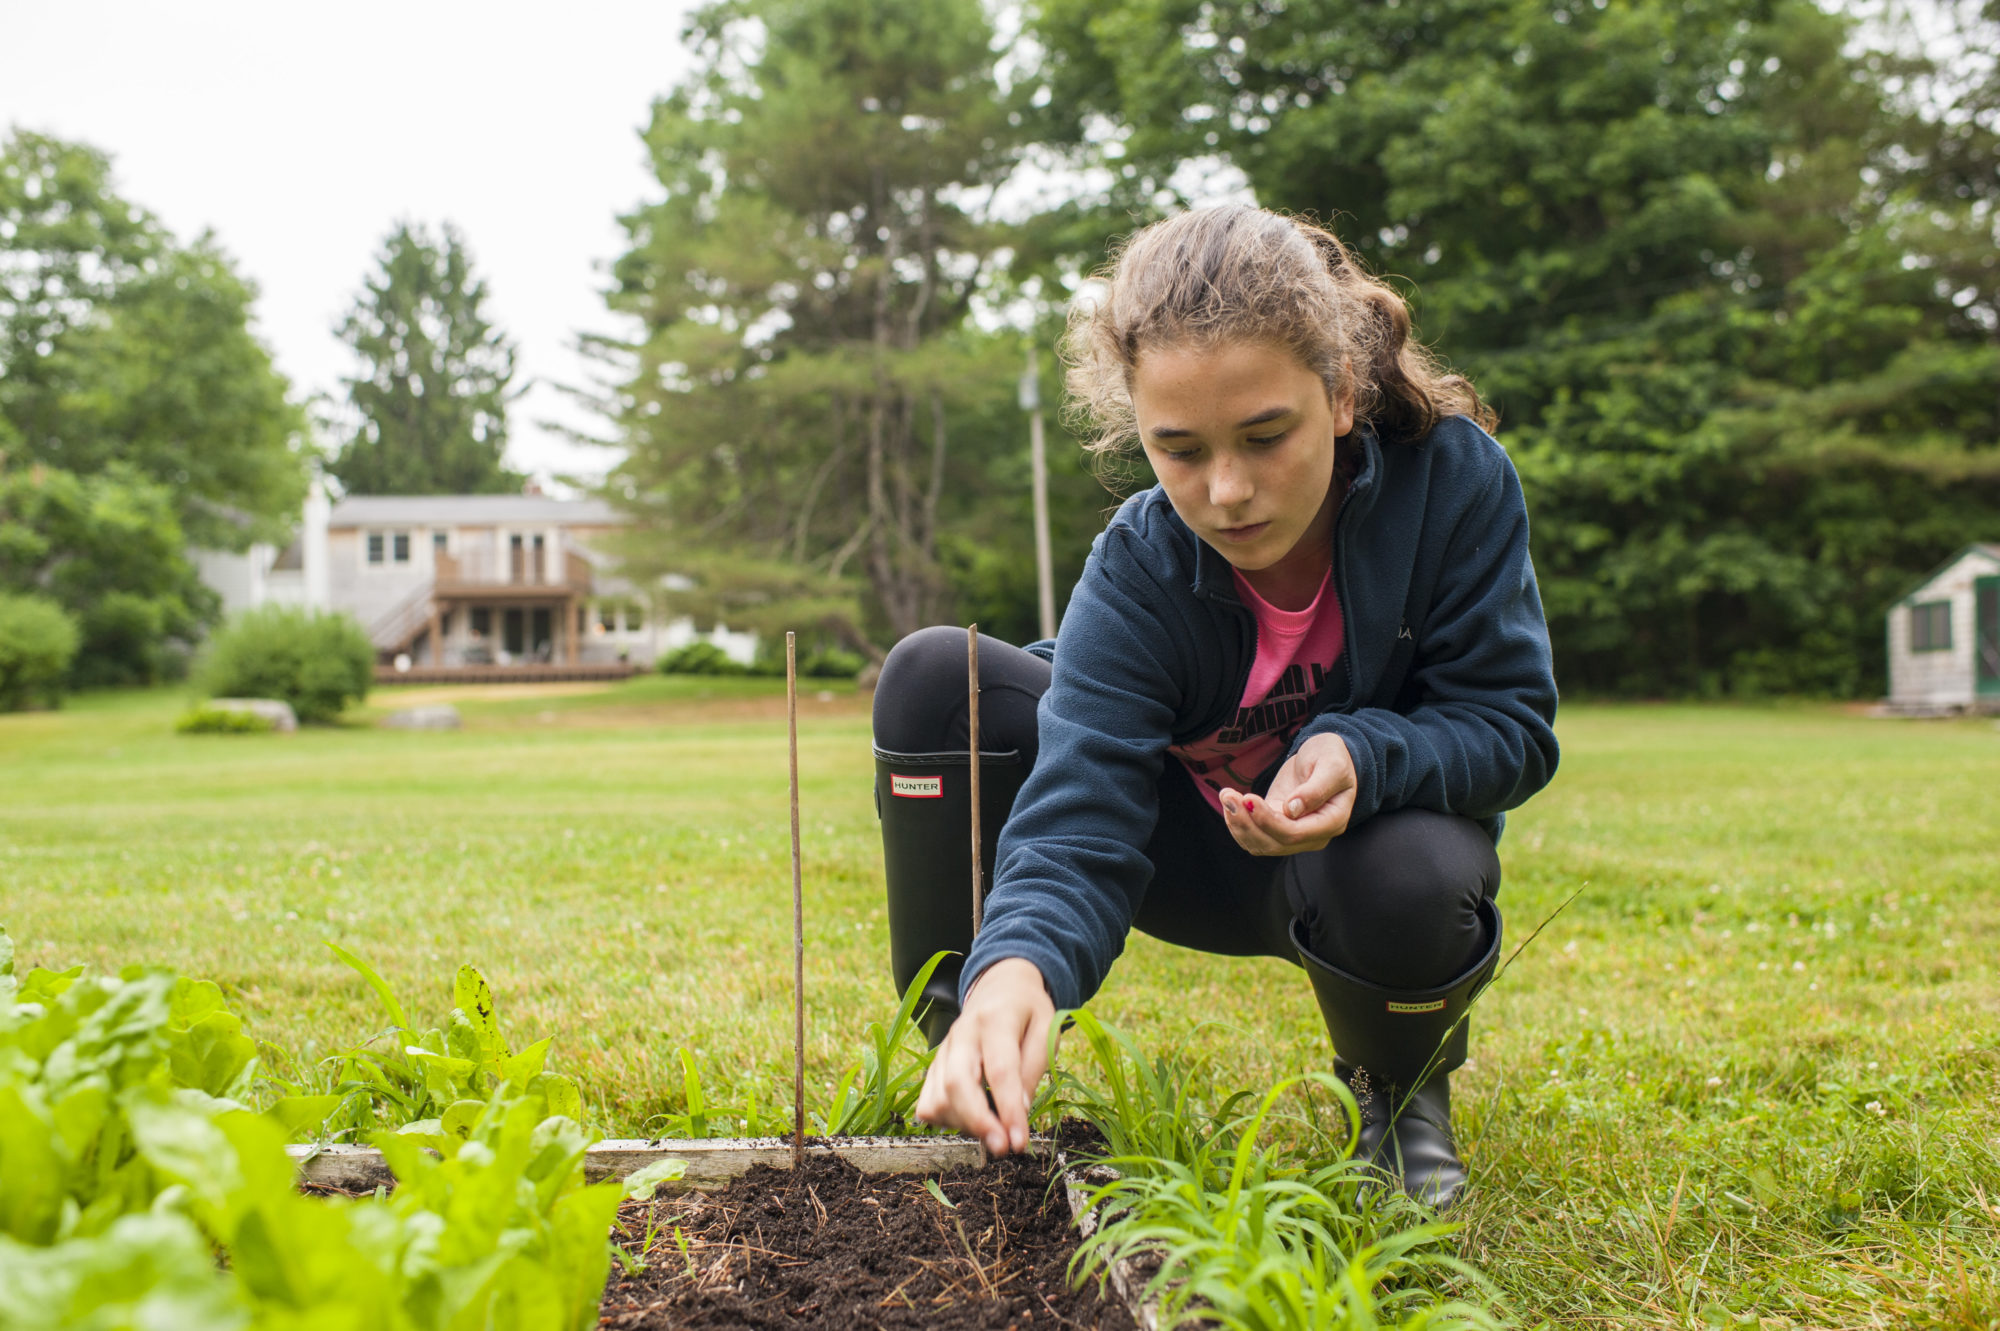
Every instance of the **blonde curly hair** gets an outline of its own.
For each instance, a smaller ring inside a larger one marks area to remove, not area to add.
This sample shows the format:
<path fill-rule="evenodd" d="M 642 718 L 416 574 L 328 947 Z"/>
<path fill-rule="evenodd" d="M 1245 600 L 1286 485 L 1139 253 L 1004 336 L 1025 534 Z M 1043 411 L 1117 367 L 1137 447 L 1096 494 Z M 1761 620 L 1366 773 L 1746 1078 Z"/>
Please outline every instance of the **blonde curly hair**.
<path fill-rule="evenodd" d="M 1138 441 L 1130 388 L 1137 359 L 1148 349 L 1258 340 L 1282 348 L 1323 379 L 1330 402 L 1352 393 L 1357 425 L 1370 424 L 1384 442 L 1422 439 L 1443 417 L 1461 413 L 1492 431 L 1498 419 L 1465 377 L 1446 371 L 1425 347 L 1411 341 L 1409 307 L 1391 287 L 1365 272 L 1334 235 L 1309 221 L 1244 204 L 1191 210 L 1151 225 L 1127 237 L 1096 276 L 1104 288 L 1098 299 L 1073 302 L 1061 348 L 1072 409 L 1081 419 L 1087 449 L 1100 455 L 1125 453 Z"/>

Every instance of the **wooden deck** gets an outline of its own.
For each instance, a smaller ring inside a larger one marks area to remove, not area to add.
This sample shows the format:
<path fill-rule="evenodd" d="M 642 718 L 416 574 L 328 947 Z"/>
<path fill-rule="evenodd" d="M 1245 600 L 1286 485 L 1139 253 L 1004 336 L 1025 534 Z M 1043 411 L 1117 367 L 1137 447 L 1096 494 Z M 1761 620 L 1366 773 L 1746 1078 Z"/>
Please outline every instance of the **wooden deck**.
<path fill-rule="evenodd" d="M 584 664 L 537 663 L 513 665 L 479 665 L 432 667 L 417 665 L 406 671 L 398 671 L 391 665 L 376 665 L 374 682 L 385 685 L 493 683 L 525 684 L 585 681 L 618 681 L 643 672 L 642 667 L 628 663 Z"/>

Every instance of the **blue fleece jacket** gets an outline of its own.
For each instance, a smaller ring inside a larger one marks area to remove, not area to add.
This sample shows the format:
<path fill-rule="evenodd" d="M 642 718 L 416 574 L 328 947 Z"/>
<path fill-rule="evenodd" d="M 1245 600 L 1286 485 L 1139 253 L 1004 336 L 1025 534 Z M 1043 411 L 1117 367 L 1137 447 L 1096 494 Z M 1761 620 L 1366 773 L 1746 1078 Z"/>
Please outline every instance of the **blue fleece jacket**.
<path fill-rule="evenodd" d="M 1340 735 L 1353 758 L 1359 785 L 1350 826 L 1384 810 L 1417 807 L 1474 817 L 1498 840 L 1505 813 L 1544 787 L 1557 767 L 1553 662 L 1529 551 L 1526 509 L 1515 469 L 1501 446 L 1470 420 L 1452 416 L 1420 441 L 1381 444 L 1365 429 L 1351 439 L 1365 454 L 1336 517 L 1332 561 L 1345 630 L 1342 660 L 1289 749 L 1320 733 Z M 1145 852 L 1158 817 L 1157 791 L 1169 745 L 1210 735 L 1238 708 L 1256 651 L 1255 620 L 1237 595 L 1226 559 L 1192 533 L 1157 487 L 1129 498 L 1095 542 L 1055 640 L 1029 648 L 1052 661 L 1052 683 L 1038 706 L 1039 757 L 999 838 L 994 884 L 961 980 L 961 997 L 989 964 L 1013 956 L 1036 964 L 1058 1008 L 1078 1006 L 1095 994 L 1119 953 L 1152 876 Z M 1256 785 L 1263 794 L 1277 766 Z"/>

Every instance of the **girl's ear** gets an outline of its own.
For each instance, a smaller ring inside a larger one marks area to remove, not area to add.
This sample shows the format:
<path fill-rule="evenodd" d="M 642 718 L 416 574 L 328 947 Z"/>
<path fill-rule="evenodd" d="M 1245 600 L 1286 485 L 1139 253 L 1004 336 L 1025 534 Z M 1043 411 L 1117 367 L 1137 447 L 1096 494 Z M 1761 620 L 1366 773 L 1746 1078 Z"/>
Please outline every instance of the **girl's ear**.
<path fill-rule="evenodd" d="M 1335 397 L 1331 404 L 1333 422 L 1336 437 L 1344 437 L 1351 433 L 1354 425 L 1355 413 L 1355 400 L 1352 390 L 1348 389 Z"/>

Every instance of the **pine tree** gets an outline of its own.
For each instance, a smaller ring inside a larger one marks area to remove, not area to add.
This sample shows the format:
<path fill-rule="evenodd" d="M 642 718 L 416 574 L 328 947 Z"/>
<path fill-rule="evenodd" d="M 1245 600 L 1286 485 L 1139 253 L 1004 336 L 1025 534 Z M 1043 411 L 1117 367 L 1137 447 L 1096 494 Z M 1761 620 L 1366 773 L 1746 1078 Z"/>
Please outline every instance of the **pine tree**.
<path fill-rule="evenodd" d="M 647 139 L 665 197 L 624 218 L 633 245 L 615 266 L 612 306 L 643 325 L 617 405 L 629 453 L 612 486 L 635 510 L 663 567 L 694 575 L 710 593 L 764 570 L 725 607 L 732 623 L 755 622 L 757 605 L 803 616 L 809 587 L 833 597 L 860 575 L 871 624 L 895 638 L 944 617 L 950 594 L 939 540 L 989 449 L 965 446 L 989 405 L 1010 402 L 1020 349 L 971 336 L 966 319 L 979 285 L 1002 261 L 1007 234 L 979 219 L 979 204 L 1010 171 L 1024 141 L 993 81 L 990 26 L 977 0 L 730 0 L 695 11 L 688 32 L 700 66 L 656 107 Z M 811 613 L 859 647 L 854 618 L 826 601 Z"/>
<path fill-rule="evenodd" d="M 501 465 L 507 441 L 507 405 L 521 390 L 509 391 L 516 368 L 516 347 L 486 316 L 487 284 L 475 276 L 463 234 L 447 222 L 438 240 L 424 227 L 402 222 L 387 236 L 374 273 L 337 331 L 361 360 L 361 373 L 345 381 L 356 424 L 329 470 L 353 494 L 499 493 L 517 489 L 524 478 Z"/>

